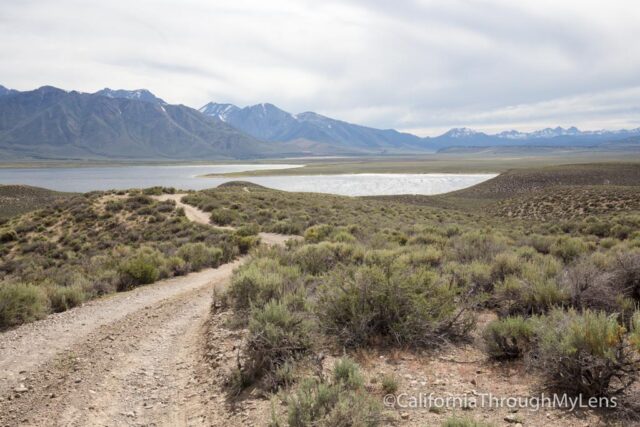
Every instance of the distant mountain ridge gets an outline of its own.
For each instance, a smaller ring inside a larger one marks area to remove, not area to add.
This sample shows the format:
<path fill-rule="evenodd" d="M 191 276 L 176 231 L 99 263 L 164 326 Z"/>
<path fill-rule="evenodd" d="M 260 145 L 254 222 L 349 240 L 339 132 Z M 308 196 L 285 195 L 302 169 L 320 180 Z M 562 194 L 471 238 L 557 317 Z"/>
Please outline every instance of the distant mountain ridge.
<path fill-rule="evenodd" d="M 0 97 L 0 155 L 6 159 L 34 158 L 51 159 L 226 159 L 263 157 L 273 150 L 266 144 L 256 140 L 218 120 L 204 115 L 189 107 L 163 104 L 141 92 L 139 96 L 118 92 L 89 94 L 72 91 L 68 92 L 48 85 L 32 91 L 20 92 Z"/>
<path fill-rule="evenodd" d="M 424 144 L 424 139 L 411 134 L 399 132 L 393 129 L 383 130 L 357 125 L 323 116 L 312 112 L 306 112 L 294 115 L 281 109 L 270 103 L 264 103 L 242 108 L 229 104 L 208 103 L 198 110 L 204 114 L 215 117 L 258 139 L 271 142 L 312 141 L 331 145 L 338 149 L 342 150 L 346 148 L 358 151 L 369 150 L 377 152 L 392 151 L 424 151 L 429 148 Z"/>
<path fill-rule="evenodd" d="M 1 85 L 0 86 L 0 96 L 4 96 L 13 94 L 18 93 L 18 91 L 11 89 L 9 89 Z"/>
<path fill-rule="evenodd" d="M 54 159 L 236 159 L 291 156 L 344 155 L 373 155 L 445 152 L 478 152 L 475 148 L 498 147 L 515 147 L 511 152 L 535 153 L 536 147 L 543 151 L 566 147 L 597 147 L 601 150 L 640 150 L 640 128 L 628 130 L 581 131 L 575 127 L 548 128 L 532 132 L 507 131 L 490 134 L 467 128 L 454 128 L 437 137 L 421 137 L 391 129 L 378 129 L 338 120 L 312 112 L 292 114 L 268 102 L 241 108 L 233 104 L 209 103 L 197 110 L 181 105 L 169 104 L 146 89 L 127 90 L 106 88 L 94 93 L 67 91 L 50 86 L 22 92 L 0 86 L 0 156 L 5 159 L 27 159 L 31 158 Z"/>
<path fill-rule="evenodd" d="M 431 151 L 451 147 L 469 146 L 476 147 L 545 144 L 577 146 L 587 146 L 595 143 L 610 142 L 640 135 L 640 128 L 628 130 L 619 130 L 581 131 L 575 127 L 564 128 L 560 127 L 544 129 L 532 132 L 506 131 L 495 134 L 489 134 L 464 127 L 451 129 L 440 136 L 423 138 L 394 130 L 381 130 L 349 123 L 333 119 L 311 112 L 292 114 L 268 103 L 258 104 L 241 108 L 232 104 L 221 104 L 211 102 L 200 108 L 200 112 L 217 118 L 259 139 L 272 142 L 303 140 L 337 144 L 354 148 L 384 150 Z"/>

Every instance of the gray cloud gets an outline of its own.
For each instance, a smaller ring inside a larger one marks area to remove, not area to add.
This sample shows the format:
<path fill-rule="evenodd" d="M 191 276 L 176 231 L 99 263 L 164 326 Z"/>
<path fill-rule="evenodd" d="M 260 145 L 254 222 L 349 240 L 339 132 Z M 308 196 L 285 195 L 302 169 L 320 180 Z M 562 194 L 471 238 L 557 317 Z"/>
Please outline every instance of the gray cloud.
<path fill-rule="evenodd" d="M 232 102 L 242 105 L 268 101 L 294 112 L 312 110 L 339 118 L 382 128 L 393 127 L 429 135 L 457 125 L 489 130 L 512 128 L 527 130 L 541 126 L 576 125 L 586 129 L 640 126 L 640 25 L 640 9 L 634 0 L 518 0 L 407 0 L 392 2 L 377 0 L 324 1 L 298 0 L 237 0 L 129 1 L 32 0 L 0 3 L 0 48 L 4 54 L 0 66 L 0 84 L 23 90 L 46 84 L 91 92 L 107 86 L 121 88 L 148 88 L 167 101 L 197 107 L 209 101 Z"/>

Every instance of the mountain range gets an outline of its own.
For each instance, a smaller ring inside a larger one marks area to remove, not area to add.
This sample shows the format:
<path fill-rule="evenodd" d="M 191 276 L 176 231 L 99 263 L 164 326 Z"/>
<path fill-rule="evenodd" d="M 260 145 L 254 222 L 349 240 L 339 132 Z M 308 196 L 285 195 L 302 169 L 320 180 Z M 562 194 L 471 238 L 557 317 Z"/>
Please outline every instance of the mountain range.
<path fill-rule="evenodd" d="M 489 135 L 466 128 L 454 128 L 440 136 L 423 138 L 391 129 L 377 129 L 334 119 L 312 112 L 292 114 L 268 103 L 259 104 L 242 108 L 231 104 L 209 103 L 197 110 L 183 105 L 171 105 L 147 90 L 116 90 L 107 88 L 91 94 L 45 86 L 35 90 L 21 92 L 0 86 L 0 155 L 4 159 L 172 159 L 180 160 L 233 159 L 312 155 L 371 155 L 463 151 L 468 148 L 491 147 L 525 147 L 527 152 L 534 152 L 536 147 L 565 147 L 622 146 L 640 149 L 640 129 L 613 131 L 581 131 L 576 128 L 552 128 L 526 133 L 513 130 Z"/>
<path fill-rule="evenodd" d="M 167 104 L 157 98 L 149 98 L 145 93 L 112 91 L 90 94 L 73 91 L 69 92 L 48 86 L 31 91 L 10 93 L 0 96 L 0 153 L 4 159 L 160 159 L 234 158 L 261 157 L 271 152 L 270 146 L 243 133 L 223 122 L 188 107 Z"/>
<path fill-rule="evenodd" d="M 242 108 L 229 104 L 209 103 L 199 109 L 202 113 L 219 119 L 260 140 L 276 142 L 307 141 L 323 142 L 338 150 L 351 149 L 371 150 L 397 152 L 435 151 L 455 147 L 490 147 L 531 145 L 540 146 L 590 146 L 597 144 L 622 140 L 640 135 L 640 128 L 630 130 L 608 131 L 581 131 L 575 127 L 565 128 L 560 127 L 544 129 L 528 133 L 519 132 L 514 130 L 493 134 L 488 134 L 467 128 L 454 128 L 439 136 L 423 138 L 391 129 L 381 130 L 357 125 L 333 119 L 311 112 L 306 112 L 294 115 L 271 104 L 259 104 Z"/>

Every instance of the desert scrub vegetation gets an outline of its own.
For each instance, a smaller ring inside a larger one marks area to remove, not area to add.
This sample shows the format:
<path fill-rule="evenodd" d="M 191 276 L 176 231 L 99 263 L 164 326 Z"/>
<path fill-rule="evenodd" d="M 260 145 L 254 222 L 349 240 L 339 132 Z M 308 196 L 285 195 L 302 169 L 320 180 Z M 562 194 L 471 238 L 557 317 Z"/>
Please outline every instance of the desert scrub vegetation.
<path fill-rule="evenodd" d="M 318 291 L 316 309 L 320 323 L 327 333 L 336 337 L 346 346 L 359 346 L 374 342 L 385 342 L 403 346 L 434 346 L 444 339 L 463 336 L 470 330 L 473 320 L 469 311 L 469 303 L 465 299 L 465 290 L 455 288 L 437 281 L 436 275 L 428 269 L 405 270 L 404 265 L 393 263 L 386 272 L 384 266 L 376 265 L 349 266 L 335 269 L 323 280 L 323 284 Z"/>
<path fill-rule="evenodd" d="M 318 377 L 305 378 L 287 397 L 287 425 L 291 427 L 320 426 L 360 426 L 373 427 L 381 425 L 384 421 L 381 404 L 367 393 L 359 366 L 349 358 L 343 358 L 336 361 L 330 378 Z M 271 425 L 282 425 L 277 418 Z"/>
<path fill-rule="evenodd" d="M 35 210 L 64 199 L 74 197 L 74 193 L 63 193 L 41 188 L 22 185 L 0 185 L 0 222 L 20 214 Z"/>
<path fill-rule="evenodd" d="M 251 313 L 248 328 L 248 337 L 244 353 L 245 360 L 232 377 L 231 390 L 236 393 L 240 393 L 244 386 L 261 382 L 261 388 L 274 391 L 292 381 L 288 373 L 293 363 L 309 352 L 311 348 L 311 332 L 313 325 L 302 312 L 292 310 L 286 302 L 279 301 L 272 299 L 263 306 L 254 308 Z"/>
<path fill-rule="evenodd" d="M 469 337 L 478 310 L 491 310 L 499 317 L 481 332 L 485 350 L 492 359 L 505 363 L 510 359 L 521 359 L 546 382 L 547 374 L 566 379 L 566 384 L 588 384 L 581 389 L 555 384 L 553 389 L 573 393 L 614 395 L 621 388 L 620 377 L 638 378 L 632 356 L 637 354 L 639 315 L 635 314 L 640 298 L 640 215 L 634 211 L 579 216 L 546 223 L 532 219 L 506 219 L 468 210 L 436 207 L 403 202 L 404 198 L 352 198 L 315 194 L 285 193 L 249 185 L 231 186 L 190 194 L 187 201 L 208 210 L 225 209 L 234 210 L 232 225 L 251 224 L 252 231 L 288 231 L 304 236 L 302 241 L 290 242 L 283 248 L 253 249 L 249 261 L 235 272 L 227 296 L 236 316 L 235 324 L 248 328 L 239 358 L 241 368 L 230 374 L 231 382 L 242 386 L 232 392 L 254 386 L 268 393 L 278 391 L 306 403 L 287 404 L 287 412 L 298 425 L 322 424 L 324 418 L 300 414 L 329 412 L 316 404 L 317 394 L 325 394 L 332 383 L 313 372 L 318 355 L 331 347 L 353 355 L 370 348 L 438 351 L 441 343 L 456 343 Z M 593 386 L 575 375 L 603 375 L 585 361 L 595 361 L 595 366 L 622 366 L 627 374 L 614 370 L 607 387 Z M 266 329 L 263 316 L 265 308 L 282 310 L 285 328 L 270 325 L 273 335 L 257 333 Z M 590 337 L 604 323 L 619 334 L 603 334 L 599 345 L 581 345 L 578 337 Z M 543 356 L 545 346 L 566 349 L 547 360 Z M 301 351 L 281 352 L 283 339 L 304 344 L 287 346 Z M 249 344 L 257 336 L 262 340 L 256 355 Z M 389 379 L 383 387 L 392 391 L 398 384 Z M 620 354 L 612 359 L 605 363 L 602 354 Z M 274 364 L 265 357 L 274 354 Z"/>
<path fill-rule="evenodd" d="M 498 359 L 508 359 L 521 357 L 524 353 L 528 351 L 532 345 L 535 337 L 535 327 L 531 319 L 526 319 L 521 316 L 515 316 L 496 320 L 490 323 L 483 332 L 483 338 L 486 346 L 486 350 L 491 357 Z"/>
<path fill-rule="evenodd" d="M 37 319 L 48 313 L 63 311 L 102 294 L 129 289 L 161 279 L 219 265 L 232 259 L 240 253 L 240 246 L 244 244 L 246 250 L 256 242 L 241 242 L 242 236 L 190 222 L 172 201 L 159 202 L 147 196 L 172 189 L 154 189 L 150 191 L 110 192 L 96 192 L 55 201 L 44 208 L 11 219 L 0 225 L 0 305 L 3 313 L 0 317 L 0 329 Z"/>
<path fill-rule="evenodd" d="M 638 327 L 637 320 L 640 316 L 640 312 L 636 312 L 628 329 L 621 325 L 615 315 L 587 310 L 580 312 L 571 309 L 567 311 L 556 310 L 540 319 L 538 331 L 538 344 L 531 361 L 543 373 L 550 388 L 577 395 L 592 397 L 606 397 L 621 393 L 635 381 L 640 370 L 640 347 L 637 341 Z"/>
<path fill-rule="evenodd" d="M 475 420 L 471 418 L 461 417 L 451 417 L 445 421 L 442 425 L 442 427 L 494 427 L 495 425 L 493 424 Z"/>

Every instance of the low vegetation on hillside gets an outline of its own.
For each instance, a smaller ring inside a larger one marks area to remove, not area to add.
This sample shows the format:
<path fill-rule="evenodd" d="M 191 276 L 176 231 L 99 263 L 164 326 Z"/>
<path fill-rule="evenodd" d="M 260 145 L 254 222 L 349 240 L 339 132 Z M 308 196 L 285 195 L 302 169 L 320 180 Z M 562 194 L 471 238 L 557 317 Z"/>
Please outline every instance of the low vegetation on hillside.
<path fill-rule="evenodd" d="M 64 311 L 86 300 L 105 294 L 128 289 L 164 278 L 179 275 L 227 262 L 240 253 L 242 238 L 229 231 L 219 230 L 190 222 L 172 201 L 159 202 L 138 191 L 117 193 L 93 193 L 57 201 L 42 209 L 9 220 L 0 226 L 0 329 L 39 319 L 48 313 Z"/>
<path fill-rule="evenodd" d="M 576 219 L 580 220 L 590 215 L 604 215 L 636 211 L 640 208 L 640 163 L 605 163 L 603 164 L 584 164 L 557 166 L 548 166 L 543 168 L 510 170 L 494 178 L 472 187 L 442 195 L 432 196 L 423 196 L 415 195 L 374 197 L 380 200 L 391 200 L 419 206 L 430 206 L 449 210 L 474 212 L 483 211 L 491 218 L 514 218 L 526 220 L 541 221 Z"/>
<path fill-rule="evenodd" d="M 58 201 L 74 196 L 72 193 L 63 193 L 50 190 L 22 185 L 0 185 L 0 222 L 5 221 L 11 217 L 47 206 Z"/>
<path fill-rule="evenodd" d="M 318 425 L 355 425 L 346 412 L 339 418 L 329 410 L 317 411 L 312 402 L 328 375 L 310 367 L 323 347 L 343 348 L 350 353 L 372 348 L 407 348 L 435 350 L 443 343 L 464 342 L 477 324 L 477 313 L 491 310 L 498 318 L 482 332 L 488 357 L 499 361 L 523 359 L 552 391 L 587 397 L 621 396 L 630 400 L 629 388 L 640 376 L 640 210 L 631 202 L 623 210 L 613 206 L 605 211 L 586 212 L 558 221 L 505 221 L 488 214 L 413 205 L 401 201 L 288 193 L 242 184 L 192 194 L 186 200 L 212 213 L 212 223 L 225 224 L 253 223 L 262 230 L 296 232 L 304 235 L 304 241 L 290 243 L 288 247 L 254 250 L 251 261 L 236 271 L 225 301 L 248 331 L 237 369 L 229 374 L 229 390 L 233 396 L 250 387 L 268 393 L 280 390 L 288 403 L 304 396 L 310 401 L 304 406 L 288 404 L 288 425 L 296 425 L 299 418 L 311 419 Z M 384 425 L 384 415 L 373 406 L 368 414 L 360 414 L 361 425 Z M 367 388 L 372 394 L 384 395 L 384 381 Z"/>

